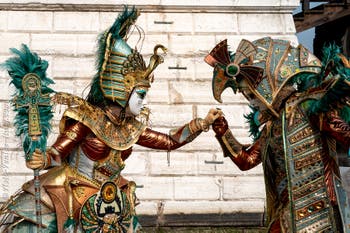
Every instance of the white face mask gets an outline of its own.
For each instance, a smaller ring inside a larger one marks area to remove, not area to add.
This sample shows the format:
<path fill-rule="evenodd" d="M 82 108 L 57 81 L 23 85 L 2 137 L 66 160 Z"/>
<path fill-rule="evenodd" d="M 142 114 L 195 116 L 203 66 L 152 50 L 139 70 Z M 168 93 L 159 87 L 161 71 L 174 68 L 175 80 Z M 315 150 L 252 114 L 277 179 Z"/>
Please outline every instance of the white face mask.
<path fill-rule="evenodd" d="M 144 104 L 143 104 L 146 94 L 146 90 L 142 89 L 136 89 L 138 88 L 134 89 L 130 97 L 128 104 L 128 110 L 135 116 L 139 115 Z"/>

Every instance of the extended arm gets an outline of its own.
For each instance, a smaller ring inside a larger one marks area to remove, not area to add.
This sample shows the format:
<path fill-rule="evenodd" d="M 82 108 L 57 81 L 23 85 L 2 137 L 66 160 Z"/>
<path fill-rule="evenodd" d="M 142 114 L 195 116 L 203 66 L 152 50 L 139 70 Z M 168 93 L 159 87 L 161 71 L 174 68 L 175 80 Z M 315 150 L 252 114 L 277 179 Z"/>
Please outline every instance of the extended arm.
<path fill-rule="evenodd" d="M 154 149 L 168 150 L 168 151 L 176 149 L 190 142 L 195 138 L 203 131 L 203 127 L 209 127 L 207 126 L 202 126 L 202 119 L 196 118 L 189 123 L 179 128 L 170 131 L 169 135 L 155 131 L 151 129 L 147 128 L 141 135 L 137 143 L 142 146 Z"/>
<path fill-rule="evenodd" d="M 217 109 L 211 109 L 208 113 L 205 119 L 197 118 L 193 119 L 187 124 L 177 129 L 174 129 L 170 131 L 169 135 L 154 131 L 148 128 L 141 135 L 138 140 L 137 144 L 150 148 L 157 149 L 168 150 L 168 151 L 176 149 L 190 142 L 196 138 L 202 131 L 208 131 L 210 126 L 216 119 L 222 115 L 221 111 Z"/>
<path fill-rule="evenodd" d="M 216 133 L 216 137 L 220 144 L 223 150 L 225 157 L 229 157 L 241 170 L 248 170 L 258 165 L 261 161 L 260 143 L 259 139 L 252 145 L 249 146 L 243 145 L 236 140 L 228 126 L 226 119 L 221 117 L 213 123 L 213 128 Z"/>

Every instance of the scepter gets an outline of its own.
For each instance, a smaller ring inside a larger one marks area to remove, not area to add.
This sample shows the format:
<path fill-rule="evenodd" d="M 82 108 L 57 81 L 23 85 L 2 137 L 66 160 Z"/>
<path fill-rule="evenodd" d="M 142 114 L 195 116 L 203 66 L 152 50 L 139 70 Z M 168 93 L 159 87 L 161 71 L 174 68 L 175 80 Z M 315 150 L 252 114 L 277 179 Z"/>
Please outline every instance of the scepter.
<path fill-rule="evenodd" d="M 11 83 L 15 88 L 15 93 L 12 102 L 16 115 L 14 120 L 14 124 L 16 128 L 16 136 L 22 137 L 22 144 L 26 161 L 31 160 L 34 151 L 40 150 L 42 152 L 46 152 L 47 137 L 50 130 L 50 121 L 53 117 L 50 93 L 51 94 L 55 92 L 47 86 L 55 82 L 46 76 L 46 71 L 48 66 L 48 62 L 40 58 L 36 53 L 32 53 L 26 45 L 22 44 L 21 51 L 11 47 L 10 51 L 16 56 L 7 59 L 2 65 L 8 72 L 11 78 Z M 40 186 L 39 175 L 39 169 L 34 169 L 35 208 L 37 224 L 37 232 L 41 232 L 42 227 Z"/>

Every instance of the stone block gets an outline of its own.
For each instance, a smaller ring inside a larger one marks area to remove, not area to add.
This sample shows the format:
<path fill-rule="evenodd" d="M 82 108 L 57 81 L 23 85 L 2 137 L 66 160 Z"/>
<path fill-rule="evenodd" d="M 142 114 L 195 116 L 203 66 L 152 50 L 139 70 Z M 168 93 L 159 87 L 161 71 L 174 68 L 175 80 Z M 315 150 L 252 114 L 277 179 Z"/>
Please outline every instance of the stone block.
<path fill-rule="evenodd" d="M 193 153 L 185 153 L 181 152 L 171 151 L 169 153 L 170 157 L 170 162 L 168 165 L 167 156 L 167 152 L 149 152 L 150 160 L 150 174 L 153 175 L 191 175 L 195 175 L 197 172 L 197 156 Z"/>
<path fill-rule="evenodd" d="M 140 175 L 148 175 L 146 174 L 147 170 L 147 166 L 149 158 L 149 157 L 148 153 L 143 152 L 133 152 L 130 156 L 125 162 L 125 167 L 122 173 L 125 175 L 131 175 L 135 174 Z"/>
<path fill-rule="evenodd" d="M 262 166 L 261 164 L 247 171 L 242 171 L 233 163 L 229 157 L 223 157 L 223 153 L 224 152 L 220 151 L 216 153 L 206 153 L 196 152 L 198 155 L 198 167 L 199 171 L 198 174 L 200 175 L 231 176 L 259 176 L 263 174 Z"/>
<path fill-rule="evenodd" d="M 168 82 L 166 81 L 161 80 L 157 78 L 157 74 L 155 74 L 155 80 L 152 84 L 152 86 L 149 90 L 147 94 L 146 99 L 149 104 L 157 104 L 161 103 L 164 104 L 168 104 L 169 102 L 169 97 Z"/>
<path fill-rule="evenodd" d="M 6 175 L 0 175 L 0 202 L 3 202 L 10 198 L 11 194 L 12 195 L 21 188 L 22 184 L 32 179 L 32 176 L 16 175 L 10 175 L 12 176 Z"/>
<path fill-rule="evenodd" d="M 22 144 L 21 139 L 17 136 L 15 134 L 15 129 L 13 126 L 13 120 L 10 120 L 10 124 L 9 126 L 1 127 L 0 130 L 0 138 L 1 136 L 0 148 L 5 149 L 3 150 L 11 149 L 22 148 Z"/>
<path fill-rule="evenodd" d="M 9 11 L 8 14 L 8 30 L 11 31 L 51 31 L 52 29 L 52 22 L 53 14 L 52 12 L 32 11 Z"/>
<path fill-rule="evenodd" d="M 95 68 L 95 58 L 91 57 L 56 57 L 55 59 L 54 57 L 52 64 L 52 68 L 53 76 L 56 78 L 68 78 L 75 77 L 76 80 L 78 76 L 79 77 L 82 78 L 91 77 L 91 80 L 96 71 Z"/>
<path fill-rule="evenodd" d="M 169 51 L 170 53 L 179 55 L 180 53 L 181 55 L 188 54 L 193 54 L 194 52 L 194 44 L 193 39 L 191 35 L 177 33 L 175 34 L 170 34 L 169 37 Z"/>
<path fill-rule="evenodd" d="M 265 187 L 264 178 L 261 176 L 241 176 L 237 177 L 224 177 L 223 180 L 223 196 L 224 200 L 229 200 L 260 199 L 264 199 L 265 197 Z"/>
<path fill-rule="evenodd" d="M 57 31 L 63 31 L 84 32 L 93 32 L 97 33 L 99 30 L 99 13 L 97 12 L 54 12 L 54 30 Z"/>
<path fill-rule="evenodd" d="M 164 63 L 159 66 L 155 72 L 156 78 L 158 78 L 162 80 L 186 80 L 193 79 L 195 75 L 195 71 L 194 60 L 192 56 L 190 55 L 184 57 L 172 54 L 169 54 L 164 57 Z"/>
<path fill-rule="evenodd" d="M 238 27 L 241 34 L 261 34 L 265 33 L 274 34 L 278 34 L 284 31 L 283 24 L 281 17 L 283 17 L 279 14 L 265 14 L 267 13 L 256 14 L 252 13 L 254 14 L 238 14 Z"/>
<path fill-rule="evenodd" d="M 150 119 L 152 123 L 152 126 L 157 127 L 163 126 L 164 127 L 179 127 L 187 123 L 191 120 L 192 120 L 192 106 L 190 105 L 162 105 L 154 104 L 156 105 L 151 104 L 153 105 L 148 105 L 151 110 L 151 112 Z"/>
<path fill-rule="evenodd" d="M 166 200 L 173 199 L 174 195 L 174 182 L 173 177 L 162 177 L 142 176 L 125 176 L 129 181 L 134 180 L 139 187 L 136 190 L 136 194 L 137 196 L 141 201 L 146 200 Z"/>
<path fill-rule="evenodd" d="M 219 200 L 220 196 L 220 179 L 216 177 L 202 177 L 185 176 L 181 177 L 174 177 L 175 191 L 175 200 Z"/>
<path fill-rule="evenodd" d="M 50 54 L 55 54 L 76 55 L 77 53 L 77 35 L 75 34 L 62 34 L 54 33 L 50 34 L 32 34 L 31 37 L 31 49 L 41 53 Z"/>
<path fill-rule="evenodd" d="M 215 13 L 211 14 L 203 13 L 197 13 L 199 14 L 194 14 L 194 20 L 195 24 L 194 31 L 197 32 L 209 32 L 213 33 L 218 32 L 232 33 L 237 32 L 238 25 L 237 20 L 237 15 L 235 14 L 229 14 Z"/>
<path fill-rule="evenodd" d="M 141 201 L 139 205 L 136 206 L 136 211 L 137 215 L 157 215 L 157 210 L 158 210 L 157 206 L 157 202 L 153 201 Z"/>
<path fill-rule="evenodd" d="M 202 103 L 211 104 L 215 104 L 214 99 L 212 96 L 211 89 L 211 82 L 207 81 L 170 81 L 169 84 L 170 99 L 171 103 L 176 103 L 176 104 L 180 103 L 187 104 L 198 104 Z"/>
<path fill-rule="evenodd" d="M 32 175 L 33 174 L 32 170 L 27 168 L 25 164 L 25 161 L 24 152 L 21 145 L 18 147 L 19 151 L 10 151 L 5 149 L 1 150 L 1 156 L 0 163 L 1 165 L 0 174 L 6 175 L 5 174 L 9 175 L 21 173 L 22 174 L 28 174 L 28 176 Z"/>
<path fill-rule="evenodd" d="M 148 13 L 147 16 L 147 31 L 150 33 L 154 32 L 161 33 L 174 33 L 172 32 L 181 33 L 191 33 L 193 30 L 193 15 L 188 13 Z"/>
<path fill-rule="evenodd" d="M 28 46 L 30 39 L 29 34 L 28 32 L 20 33 L 9 33 L 4 32 L 0 33 L 0 45 L 1 43 L 0 49 L 0 53 L 5 53 L 6 55 L 9 54 L 9 49 L 11 48 L 15 48 L 19 49 L 22 43 L 23 44 L 27 44 Z"/>
<path fill-rule="evenodd" d="M 77 36 L 77 54 L 79 54 L 79 56 L 84 55 L 89 55 L 95 57 L 97 54 L 97 42 L 98 34 L 80 34 L 78 35 Z"/>
<path fill-rule="evenodd" d="M 264 202 L 260 200 L 255 200 L 253 201 L 166 201 L 164 206 L 164 210 L 163 214 L 204 214 L 202 213 L 209 214 L 228 214 L 232 213 L 233 214 L 239 212 L 249 212 L 254 213 L 259 212 L 263 212 L 264 208 Z"/>
<path fill-rule="evenodd" d="M 8 11 L 0 11 L 0 30 L 2 31 L 6 31 L 8 26 Z"/>

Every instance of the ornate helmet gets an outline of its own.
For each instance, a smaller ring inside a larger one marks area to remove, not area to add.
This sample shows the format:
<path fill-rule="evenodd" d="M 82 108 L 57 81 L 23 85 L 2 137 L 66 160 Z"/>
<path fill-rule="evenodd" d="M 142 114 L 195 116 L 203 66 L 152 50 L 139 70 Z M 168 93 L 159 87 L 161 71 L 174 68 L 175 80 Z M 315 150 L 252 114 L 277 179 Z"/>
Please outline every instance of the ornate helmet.
<path fill-rule="evenodd" d="M 274 115 L 278 116 L 278 111 L 282 101 L 296 90 L 291 85 L 287 85 L 291 79 L 300 74 L 318 74 L 321 70 L 321 62 L 305 48 L 300 45 L 296 48 L 292 47 L 289 41 L 273 39 L 267 37 L 251 42 L 247 40 L 242 40 L 239 45 L 235 54 L 230 54 L 227 47 L 227 39 L 216 45 L 214 49 L 206 56 L 205 61 L 214 68 L 214 74 L 212 82 L 213 95 L 217 101 L 222 102 L 221 97 L 222 92 L 228 87 L 231 87 L 235 93 L 240 87 L 240 81 L 245 80 L 248 84 L 249 88 Z"/>
<path fill-rule="evenodd" d="M 154 53 L 151 57 L 147 68 L 142 56 L 136 49 L 132 49 L 126 42 L 128 33 L 131 26 L 134 25 L 136 20 L 139 15 L 139 11 L 134 8 L 129 10 L 125 7 L 124 11 L 118 17 L 110 29 L 109 29 L 99 37 L 99 47 L 98 74 L 95 76 L 90 93 L 88 98 L 91 102 L 98 102 L 104 99 L 103 97 L 119 104 L 120 106 L 125 107 L 132 91 L 136 87 L 142 87 L 149 88 L 153 80 L 152 72 L 163 60 L 162 56 L 158 55 L 157 52 L 159 48 L 166 52 L 166 48 L 161 45 L 156 45 L 154 49 Z M 91 101 L 91 98 L 95 100 Z"/>

